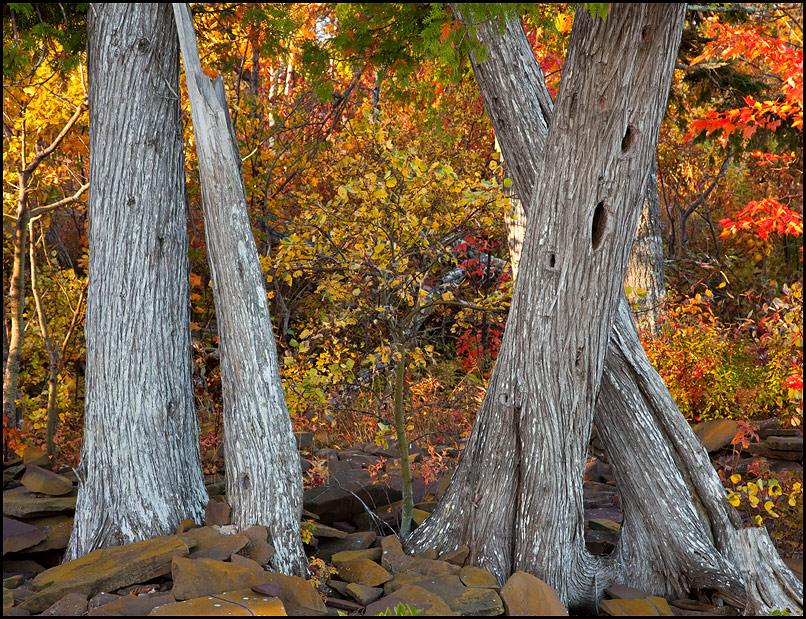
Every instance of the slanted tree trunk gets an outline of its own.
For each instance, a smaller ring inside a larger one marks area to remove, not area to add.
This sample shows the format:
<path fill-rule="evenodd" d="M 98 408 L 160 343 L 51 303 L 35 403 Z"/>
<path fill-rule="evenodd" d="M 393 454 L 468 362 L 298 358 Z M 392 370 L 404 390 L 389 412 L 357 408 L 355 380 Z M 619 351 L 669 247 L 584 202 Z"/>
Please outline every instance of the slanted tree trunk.
<path fill-rule="evenodd" d="M 180 521 L 189 517 L 201 523 L 208 498 L 204 487 L 191 382 L 188 258 L 184 195 L 184 163 L 179 92 L 178 42 L 170 7 L 162 4 L 93 4 L 88 11 L 88 60 L 90 99 L 90 166 L 88 291 L 85 329 L 87 350 L 85 424 L 75 520 L 65 560 L 74 559 L 98 548 L 139 541 L 174 532 Z"/>
<path fill-rule="evenodd" d="M 740 606 L 746 598 L 746 610 L 750 614 L 803 604 L 799 583 L 777 556 L 764 529 L 743 529 L 706 454 L 641 348 L 626 300 L 622 298 L 614 323 L 594 417 L 615 472 L 624 513 L 624 526 L 620 543 L 610 557 L 603 560 L 594 585 L 597 593 L 613 582 L 622 582 L 656 594 L 679 597 L 691 591 L 715 590 L 724 598 Z M 517 124 L 511 115 L 502 124 L 494 93 L 507 93 L 517 101 L 509 105 L 530 115 L 539 112 L 537 91 L 543 88 L 542 79 L 529 81 L 515 77 L 518 88 L 508 88 L 506 68 L 512 64 L 510 58 L 529 48 L 520 23 L 509 21 L 502 37 L 497 28 L 481 27 L 480 36 L 488 51 L 488 61 L 473 67 L 499 139 L 508 134 L 506 157 L 537 170 L 542 152 L 537 138 L 529 133 L 512 133 Z M 438 539 L 425 529 L 409 543 L 425 549 Z M 514 443 L 516 438 L 509 434 L 498 441 L 503 448 Z M 443 547 L 448 550 L 456 546 L 456 536 L 448 536 Z M 517 190 L 529 202 L 532 187 Z M 741 578 L 749 587 L 745 598 Z"/>
<path fill-rule="evenodd" d="M 247 211 L 240 156 L 232 126 L 222 80 L 211 82 L 201 69 L 191 13 L 186 4 L 173 4 L 174 14 L 179 30 L 199 162 L 206 236 L 219 334 L 224 418 L 224 437 L 227 483 L 227 497 L 232 509 L 232 521 L 241 531 L 255 524 L 266 525 L 276 551 L 271 563 L 275 569 L 287 574 L 304 575 L 308 571 L 300 534 L 303 484 L 300 463 L 282 386 L 263 276 Z"/>

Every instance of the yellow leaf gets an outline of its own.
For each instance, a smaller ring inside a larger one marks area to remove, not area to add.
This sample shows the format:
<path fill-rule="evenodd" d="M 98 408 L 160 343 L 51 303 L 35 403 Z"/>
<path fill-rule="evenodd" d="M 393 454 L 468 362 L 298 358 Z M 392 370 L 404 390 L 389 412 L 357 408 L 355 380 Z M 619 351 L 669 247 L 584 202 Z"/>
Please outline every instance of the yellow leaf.
<path fill-rule="evenodd" d="M 730 478 L 731 482 L 735 484 L 739 482 L 741 479 L 741 475 L 737 474 L 733 474 Z"/>
<path fill-rule="evenodd" d="M 387 187 L 395 187 L 397 183 L 397 181 L 395 177 L 392 176 L 387 179 L 385 183 Z"/>
<path fill-rule="evenodd" d="M 338 194 L 343 200 L 347 200 L 348 195 L 347 194 L 347 189 L 343 186 L 338 188 Z"/>

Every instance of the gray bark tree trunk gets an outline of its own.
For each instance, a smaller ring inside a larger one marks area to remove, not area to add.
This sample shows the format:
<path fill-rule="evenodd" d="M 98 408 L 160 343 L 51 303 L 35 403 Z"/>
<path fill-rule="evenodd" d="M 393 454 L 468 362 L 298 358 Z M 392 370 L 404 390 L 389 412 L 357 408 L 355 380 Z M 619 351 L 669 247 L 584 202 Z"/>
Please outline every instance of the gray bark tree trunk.
<path fill-rule="evenodd" d="M 601 562 L 584 548 L 582 475 L 612 319 L 623 292 L 623 279 L 640 212 L 639 206 L 662 117 L 685 12 L 684 5 L 615 5 L 605 22 L 579 9 L 543 157 L 542 169 L 527 210 L 529 218 L 520 268 L 502 346 L 468 446 L 443 501 L 415 535 L 411 548 L 427 537 L 430 546 L 437 526 L 443 540 L 458 537 L 471 548 L 471 559 L 503 580 L 516 569 L 531 572 L 546 580 L 571 607 L 595 605 Z M 518 159 L 503 153 L 511 166 Z"/>
<path fill-rule="evenodd" d="M 188 244 L 184 200 L 184 162 L 179 93 L 178 41 L 170 7 L 162 4 L 94 4 L 88 10 L 88 60 L 90 99 L 91 184 L 89 202 L 89 281 L 85 327 L 87 352 L 85 424 L 75 521 L 65 560 L 75 559 L 95 549 L 171 534 L 182 520 L 189 517 L 201 523 L 207 501 L 200 461 L 197 422 L 192 394 L 189 317 Z"/>
<path fill-rule="evenodd" d="M 602 381 L 594 416 L 616 475 L 624 514 L 624 526 L 620 543 L 612 555 L 600 561 L 593 591 L 595 596 L 612 582 L 622 582 L 656 594 L 679 597 L 691 591 L 714 590 L 723 597 L 754 612 L 803 604 L 798 581 L 784 566 L 763 529 L 743 529 L 704 451 L 642 350 L 623 294 L 611 333 Z M 542 152 L 538 138 L 528 133 L 513 134 L 510 129 L 518 124 L 511 114 L 502 114 L 498 99 L 515 98 L 508 106 L 527 116 L 541 114 L 538 91 L 543 88 L 542 80 L 509 75 L 508 68 L 518 64 L 512 57 L 530 58 L 531 51 L 518 21 L 510 21 L 502 38 L 497 27 L 482 26 L 480 37 L 488 50 L 488 61 L 473 66 L 499 140 L 511 149 L 503 152 L 508 161 L 520 161 L 520 169 L 538 169 Z M 434 523 L 427 521 L 409 542 L 409 548 L 425 548 L 434 544 L 446 550 L 483 534 L 485 523 L 467 522 L 467 516 L 450 535 L 436 535 L 445 522 L 438 507 Z M 502 495 L 492 499 L 488 490 L 475 496 L 474 509 L 490 509 L 491 515 L 515 501 L 520 483 L 504 473 L 506 466 L 486 477 L 481 471 L 464 472 L 481 488 L 488 484 Z M 489 436 L 480 428 L 478 443 L 488 450 L 504 450 L 510 457 L 517 440 L 512 421 L 500 425 L 510 434 Z M 519 192 L 529 202 L 533 186 L 517 188 Z M 520 372 L 526 373 L 533 361 L 521 358 Z M 546 429 L 550 443 L 558 440 L 553 426 Z M 474 465 L 465 456 L 457 473 Z M 592 560 L 581 551 L 576 557 L 584 565 Z M 540 526 L 554 526 L 538 511 Z M 480 415 L 479 422 L 488 426 L 498 422 Z M 575 543 L 579 544 L 579 530 L 575 530 Z M 746 597 L 742 581 L 748 586 Z M 499 525 L 506 528 L 505 518 Z"/>
<path fill-rule="evenodd" d="M 308 567 L 300 536 L 303 483 L 300 463 L 282 385 L 263 276 L 247 211 L 240 156 L 221 79 L 211 82 L 201 69 L 191 12 L 186 4 L 173 4 L 174 14 L 179 31 L 199 163 L 207 244 L 219 332 L 224 422 L 224 437 L 228 500 L 232 509 L 232 523 L 242 530 L 255 524 L 266 525 L 276 551 L 271 563 L 275 569 L 288 574 L 305 575 Z"/>

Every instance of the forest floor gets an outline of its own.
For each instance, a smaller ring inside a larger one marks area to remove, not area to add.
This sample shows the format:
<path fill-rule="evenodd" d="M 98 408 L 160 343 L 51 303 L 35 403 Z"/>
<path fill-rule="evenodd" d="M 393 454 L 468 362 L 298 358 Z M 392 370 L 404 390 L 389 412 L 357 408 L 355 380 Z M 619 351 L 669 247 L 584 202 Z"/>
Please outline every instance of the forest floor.
<path fill-rule="evenodd" d="M 438 556 L 435 550 L 412 557 L 403 553 L 396 535 L 401 511 L 402 483 L 397 445 L 364 444 L 345 449 L 315 446 L 311 433 L 299 432 L 297 436 L 306 483 L 301 529 L 312 572 L 308 581 L 266 571 L 273 552 L 264 526 L 237 533 L 230 527 L 224 477 L 209 474 L 205 480 L 210 498 L 204 527 L 185 520 L 174 535 L 93 553 L 59 568 L 71 529 L 76 492 L 74 473 L 69 469 L 53 472 L 42 451 L 30 447 L 23 458 L 4 463 L 4 615 L 284 614 L 295 615 L 376 614 L 404 603 L 434 615 L 548 614 L 566 611 L 551 588 L 528 574 L 517 573 L 501 588 L 488 571 L 465 564 L 469 551 L 466 547 Z M 760 466 L 780 478 L 802 477 L 802 432 L 761 423 L 754 441 L 742 445 L 741 426 L 732 420 L 713 420 L 694 428 L 722 475 L 748 475 Z M 620 536 L 622 517 L 616 485 L 601 444 L 594 433 L 584 479 L 585 530 L 587 547 L 594 555 L 611 553 Z M 706 600 L 666 600 L 619 584 L 606 590 L 598 612 L 605 615 L 730 615 L 738 611 Z M 425 519 L 446 488 L 461 448 L 447 447 L 426 452 L 413 446 L 415 526 Z M 767 517 L 765 522 L 785 562 L 803 579 L 802 526 Z M 744 497 L 737 482 L 727 481 L 729 491 L 733 482 L 737 502 Z M 753 512 L 742 510 L 750 525 Z"/>

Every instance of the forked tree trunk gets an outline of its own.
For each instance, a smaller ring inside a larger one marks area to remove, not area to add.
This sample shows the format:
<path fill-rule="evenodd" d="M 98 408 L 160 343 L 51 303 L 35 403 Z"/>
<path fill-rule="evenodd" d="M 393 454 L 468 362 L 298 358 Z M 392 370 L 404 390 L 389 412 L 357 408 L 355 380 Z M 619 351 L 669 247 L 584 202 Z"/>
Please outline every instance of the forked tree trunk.
<path fill-rule="evenodd" d="M 267 527 L 276 550 L 271 564 L 277 571 L 298 575 L 307 574 L 307 566 L 300 535 L 303 484 L 300 463 L 282 386 L 263 276 L 247 211 L 240 156 L 221 79 L 211 82 L 201 69 L 191 12 L 186 4 L 173 4 L 174 14 L 179 30 L 199 162 L 207 245 L 219 331 L 224 421 L 224 437 L 228 500 L 232 509 L 232 523 L 242 530 L 256 523 Z"/>
<path fill-rule="evenodd" d="M 593 607 L 602 563 L 585 550 L 582 483 L 587 447 L 612 319 L 623 292 L 623 279 L 640 211 L 639 206 L 665 106 L 686 5 L 615 5 L 605 21 L 578 10 L 555 109 L 544 152 L 542 170 L 528 208 L 529 218 L 522 258 L 501 350 L 471 437 L 449 489 L 431 517 L 416 532 L 412 547 L 431 545 L 436 538 L 461 540 L 471 548 L 471 560 L 504 579 L 514 570 L 525 570 L 546 580 L 571 607 Z M 503 152 L 510 165 L 517 159 Z"/>
<path fill-rule="evenodd" d="M 88 59 L 90 98 L 91 187 L 89 201 L 89 281 L 85 328 L 87 353 L 85 423 L 75 520 L 65 560 L 74 559 L 96 549 L 173 533 L 185 517 L 201 522 L 207 499 L 201 467 L 197 423 L 191 387 L 188 256 L 184 195 L 184 161 L 179 97 L 179 52 L 175 26 L 167 4 L 94 4 L 88 10 Z"/>
<path fill-rule="evenodd" d="M 622 298 L 611 333 L 602 382 L 595 410 L 595 419 L 615 472 L 624 513 L 624 526 L 620 543 L 612 555 L 603 560 L 595 582 L 596 594 L 613 582 L 622 582 L 662 596 L 679 597 L 691 591 L 715 590 L 721 596 L 740 606 L 746 598 L 746 612 L 753 613 L 803 605 L 799 582 L 782 563 L 764 529 L 743 529 L 737 514 L 726 500 L 724 491 L 706 453 L 680 413 L 663 382 L 646 357 L 638 339 L 626 300 Z M 508 146 L 504 157 L 520 162 L 520 169 L 537 170 L 542 150 L 538 137 L 528 133 L 513 133 L 516 123 L 512 116 L 503 116 L 497 103 L 503 92 L 516 100 L 508 104 L 530 116 L 539 113 L 539 90 L 545 90 L 541 76 L 537 79 L 509 75 L 505 69 L 512 65 L 511 56 L 527 56 L 528 43 L 518 22 L 509 21 L 502 37 L 495 28 L 481 27 L 481 38 L 488 50 L 488 61 L 473 67 L 499 140 Z M 432 529 L 423 529 L 409 544 L 423 548 L 436 543 L 439 523 Z M 502 437 L 488 449 L 506 448 L 516 440 L 512 434 Z M 441 547 L 447 550 L 456 547 L 458 536 L 448 535 Z M 528 202 L 533 188 L 529 186 L 518 190 Z M 498 475 L 495 483 L 506 488 L 512 485 Z M 741 578 L 747 583 L 748 593 L 745 599 Z"/>

